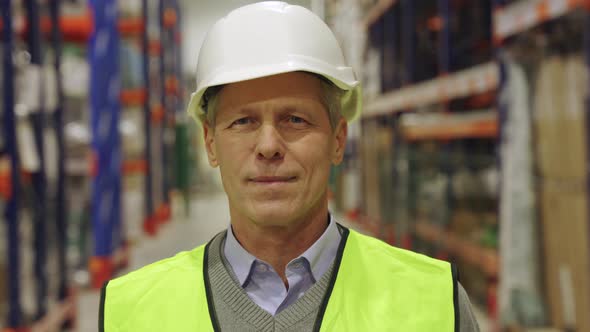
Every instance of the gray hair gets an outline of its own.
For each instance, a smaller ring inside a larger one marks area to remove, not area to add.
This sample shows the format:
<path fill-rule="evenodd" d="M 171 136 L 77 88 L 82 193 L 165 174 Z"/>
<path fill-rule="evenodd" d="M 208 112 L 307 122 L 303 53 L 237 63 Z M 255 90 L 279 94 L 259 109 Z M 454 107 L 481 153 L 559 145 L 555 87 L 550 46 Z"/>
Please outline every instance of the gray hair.
<path fill-rule="evenodd" d="M 328 112 L 331 128 L 335 129 L 339 121 L 342 117 L 341 112 L 341 101 L 345 91 L 339 88 L 330 81 L 322 76 L 314 75 L 320 79 L 322 91 L 322 103 Z M 203 95 L 203 101 L 202 103 L 205 114 L 200 115 L 200 119 L 202 123 L 206 123 L 213 127 L 215 126 L 215 118 L 216 106 L 218 99 L 219 93 L 224 86 L 224 85 L 209 87 Z"/>

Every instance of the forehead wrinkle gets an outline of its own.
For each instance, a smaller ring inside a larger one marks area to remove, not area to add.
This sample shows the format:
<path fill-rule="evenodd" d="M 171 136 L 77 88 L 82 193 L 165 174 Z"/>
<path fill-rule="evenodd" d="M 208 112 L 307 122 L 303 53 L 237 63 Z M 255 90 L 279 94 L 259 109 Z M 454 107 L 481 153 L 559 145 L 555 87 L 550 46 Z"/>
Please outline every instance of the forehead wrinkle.
<path fill-rule="evenodd" d="M 312 110 L 313 106 L 320 106 L 324 107 L 323 103 L 318 99 L 305 96 L 293 96 L 291 97 L 281 97 L 249 103 L 244 105 L 226 106 L 220 109 L 220 111 L 228 112 L 236 114 L 250 114 L 259 111 L 276 111 L 281 112 L 303 110 Z"/>

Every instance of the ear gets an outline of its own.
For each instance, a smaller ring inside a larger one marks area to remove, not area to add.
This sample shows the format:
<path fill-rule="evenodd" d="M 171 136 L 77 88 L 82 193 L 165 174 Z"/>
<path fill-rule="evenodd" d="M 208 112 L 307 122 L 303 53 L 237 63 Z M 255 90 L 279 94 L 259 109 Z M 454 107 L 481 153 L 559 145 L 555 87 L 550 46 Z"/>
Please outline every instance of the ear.
<path fill-rule="evenodd" d="M 332 153 L 332 162 L 334 165 L 338 165 L 342 162 L 346 145 L 348 128 L 347 123 L 345 119 L 341 117 L 335 129 L 334 134 L 335 144 Z"/>
<path fill-rule="evenodd" d="M 203 122 L 203 128 L 205 145 L 210 166 L 216 168 L 219 164 L 216 155 L 215 143 L 214 132 L 213 128 L 210 127 L 208 123 Z"/>

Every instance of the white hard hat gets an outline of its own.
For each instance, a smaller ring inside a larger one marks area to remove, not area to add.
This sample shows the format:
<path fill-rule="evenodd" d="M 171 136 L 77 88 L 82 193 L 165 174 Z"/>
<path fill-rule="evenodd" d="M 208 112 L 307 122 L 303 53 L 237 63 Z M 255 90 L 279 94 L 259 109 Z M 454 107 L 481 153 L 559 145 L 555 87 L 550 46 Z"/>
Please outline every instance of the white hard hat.
<path fill-rule="evenodd" d="M 203 99 L 203 94 L 210 87 L 295 71 L 303 71 L 321 75 L 343 90 L 348 91 L 343 94 L 341 111 L 344 118 L 350 122 L 360 114 L 362 103 L 360 83 L 356 78 L 352 68 L 346 65 L 341 49 L 335 37 L 327 25 L 317 16 L 306 8 L 277 1 L 268 1 L 245 6 L 234 10 L 214 24 L 207 34 L 200 51 L 196 73 L 197 89 L 192 93 L 187 112 L 198 119 L 205 114 Z"/>

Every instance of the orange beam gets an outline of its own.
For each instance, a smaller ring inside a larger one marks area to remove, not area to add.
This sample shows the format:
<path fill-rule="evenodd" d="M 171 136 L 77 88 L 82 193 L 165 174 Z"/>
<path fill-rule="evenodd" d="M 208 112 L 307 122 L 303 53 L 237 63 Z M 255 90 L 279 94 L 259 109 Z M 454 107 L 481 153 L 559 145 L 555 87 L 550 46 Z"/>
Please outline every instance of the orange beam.
<path fill-rule="evenodd" d="M 150 55 L 157 56 L 161 54 L 161 48 L 162 50 L 161 44 L 159 40 L 150 40 L 148 46 L 148 52 Z"/>
<path fill-rule="evenodd" d="M 123 163 L 122 167 L 122 171 L 123 175 L 145 174 L 147 173 L 147 168 L 148 168 L 146 160 L 140 159 L 138 160 L 125 160 Z"/>
<path fill-rule="evenodd" d="M 65 40 L 77 42 L 84 42 L 88 41 L 94 30 L 94 24 L 92 15 L 90 11 L 80 15 L 64 16 L 59 18 L 59 26 Z M 118 20 L 118 30 L 122 36 L 136 36 L 141 34 L 145 28 L 145 21 L 141 18 L 126 18 Z M 50 35 L 52 27 L 52 23 L 50 18 L 46 16 L 40 18 L 40 25 L 42 33 L 47 37 Z M 27 22 L 25 24 L 17 27 L 16 33 L 21 36 L 25 36 L 29 28 Z M 0 29 L 3 27 L 2 23 L 0 20 Z"/>
<path fill-rule="evenodd" d="M 178 91 L 178 89 L 179 83 L 177 78 L 173 76 L 170 76 L 165 79 L 165 90 L 168 95 L 176 95 Z"/>
<path fill-rule="evenodd" d="M 139 88 L 137 89 L 125 89 L 121 91 L 120 96 L 120 101 L 123 106 L 139 106 L 144 105 L 147 99 L 147 91 L 143 88 Z"/>
<path fill-rule="evenodd" d="M 93 32 L 94 26 L 93 19 L 90 11 L 88 11 L 82 15 L 72 16 L 63 16 L 59 18 L 59 26 L 65 40 L 71 41 L 84 42 L 88 40 Z M 45 36 L 49 36 L 52 28 L 52 23 L 49 17 L 42 17 L 40 24 L 42 32 Z M 25 24 L 25 32 L 29 27 Z"/>
<path fill-rule="evenodd" d="M 158 105 L 153 106 L 151 110 L 151 119 L 152 123 L 157 124 L 162 122 L 164 118 L 165 114 L 164 107 L 163 109 L 162 105 L 158 104 Z"/>
<path fill-rule="evenodd" d="M 481 247 L 469 241 L 462 239 L 458 236 L 450 232 L 444 230 L 437 226 L 431 224 L 427 222 L 421 221 L 416 224 L 416 235 L 422 239 L 431 243 L 439 244 L 447 250 L 450 254 L 458 257 L 465 262 L 469 264 L 477 267 L 490 277 L 497 277 L 499 269 L 499 257 L 496 250 Z"/>
<path fill-rule="evenodd" d="M 438 31 L 442 30 L 443 25 L 443 21 L 441 16 L 439 15 L 435 15 L 427 20 L 427 24 L 428 28 L 432 31 Z"/>
<path fill-rule="evenodd" d="M 128 244 L 124 244 L 116 250 L 111 256 L 95 256 L 90 258 L 88 268 L 91 278 L 91 287 L 95 289 L 99 289 L 103 286 L 105 282 L 113 278 L 115 272 L 123 268 L 125 268 L 129 261 L 130 255 Z"/>
<path fill-rule="evenodd" d="M 141 18 L 122 18 L 124 19 L 119 19 L 118 23 L 118 27 L 119 33 L 123 36 L 138 36 L 142 34 L 145 28 L 145 21 Z"/>
<path fill-rule="evenodd" d="M 409 141 L 430 140 L 444 140 L 470 138 L 498 138 L 498 123 L 497 118 L 493 120 L 487 120 L 475 121 L 470 123 L 448 124 L 438 124 L 410 127 L 403 128 L 403 135 L 405 139 Z"/>
<path fill-rule="evenodd" d="M 12 188 L 11 175 L 9 171 L 10 170 L 3 170 L 1 171 L 0 172 L 0 197 L 4 198 L 6 200 L 10 199 L 12 194 Z"/>
<path fill-rule="evenodd" d="M 171 8 L 166 8 L 163 14 L 163 24 L 165 28 L 170 28 L 176 25 L 177 19 L 177 15 L 175 10 Z"/>

